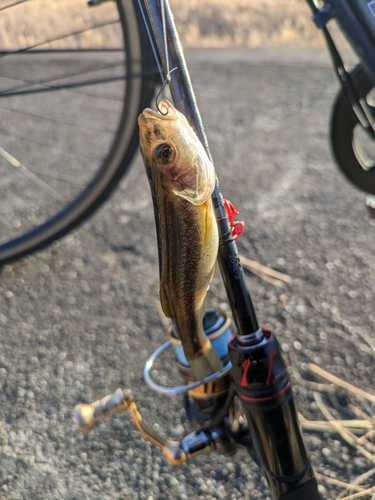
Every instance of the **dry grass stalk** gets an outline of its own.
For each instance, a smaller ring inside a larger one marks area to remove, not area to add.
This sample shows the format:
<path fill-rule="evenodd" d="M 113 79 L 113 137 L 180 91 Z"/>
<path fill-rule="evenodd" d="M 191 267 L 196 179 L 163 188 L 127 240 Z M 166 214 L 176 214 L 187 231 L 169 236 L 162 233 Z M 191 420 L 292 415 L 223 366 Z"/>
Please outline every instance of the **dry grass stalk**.
<path fill-rule="evenodd" d="M 252 272 L 254 274 L 264 280 L 275 286 L 282 287 L 285 283 L 289 283 L 293 280 L 290 276 L 272 269 L 246 257 L 240 254 L 240 258 L 242 265 Z"/>
<path fill-rule="evenodd" d="M 375 436 L 375 430 L 372 430 L 368 432 L 367 433 L 360 437 L 358 442 L 360 443 L 364 441 L 364 440 L 368 440 Z"/>
<path fill-rule="evenodd" d="M 340 500 L 353 500 L 366 496 L 373 496 L 375 492 L 375 487 L 372 487 L 368 489 L 361 492 L 355 493 L 355 494 L 340 498 L 342 499 Z"/>
<path fill-rule="evenodd" d="M 372 463 L 375 464 L 375 457 L 362 446 L 358 444 L 358 438 L 352 433 L 346 429 L 336 420 L 333 417 L 329 412 L 326 406 L 323 402 L 320 394 L 316 392 L 314 394 L 314 398 L 320 410 L 328 421 L 337 429 L 342 438 L 346 441 L 352 446 L 356 448 L 360 453 Z"/>
<path fill-rule="evenodd" d="M 356 486 L 362 483 L 371 477 L 375 472 L 375 468 L 373 468 L 354 479 L 350 485 L 350 487 L 345 489 L 349 489 L 349 491 L 354 489 L 355 491 Z M 345 495 L 345 491 L 343 491 L 337 498 L 337 500 L 342 500 L 343 496 Z M 365 490 L 369 488 L 365 487 Z"/>
<path fill-rule="evenodd" d="M 350 334 L 336 328 L 330 330 L 330 333 L 332 333 L 336 335 L 353 344 L 358 349 L 360 349 L 370 355 L 374 355 L 373 348 L 363 344 L 358 345 L 358 339 L 355 338 L 351 335 Z"/>
<path fill-rule="evenodd" d="M 359 484 L 364 481 L 368 479 L 375 474 L 375 468 L 373 468 L 371 469 L 365 473 L 362 474 L 356 478 L 353 482 L 353 484 Z"/>
<path fill-rule="evenodd" d="M 323 392 L 328 392 L 333 393 L 336 389 L 334 384 L 327 384 L 319 383 L 312 381 L 305 380 L 300 374 L 297 370 L 293 369 L 293 365 L 297 363 L 293 363 L 292 365 L 288 367 L 288 370 L 292 373 L 293 377 L 298 384 L 310 389 L 317 390 Z"/>
<path fill-rule="evenodd" d="M 303 429 L 311 431 L 321 432 L 338 433 L 337 428 L 328 422 L 324 421 L 317 421 L 301 420 L 300 418 L 301 425 Z M 362 436 L 358 439 L 363 439 L 363 431 L 367 429 L 369 425 L 367 421 L 353 420 L 336 420 L 344 429 L 350 429 L 353 434 Z M 371 430 L 371 432 L 375 432 L 375 430 Z"/>
<path fill-rule="evenodd" d="M 368 345 L 371 349 L 373 354 L 374 352 L 375 354 L 375 345 L 373 342 L 372 338 L 365 332 L 360 328 L 356 328 L 351 325 L 348 325 L 347 321 L 343 320 L 342 318 L 338 316 L 334 316 L 332 319 L 338 324 L 339 324 L 345 328 L 349 333 L 353 333 L 361 337 Z"/>
<path fill-rule="evenodd" d="M 319 473 L 315 472 L 315 475 L 318 480 L 326 483 L 344 488 L 349 490 L 353 490 L 359 492 L 364 492 L 365 488 L 364 487 L 352 484 L 346 483 L 342 481 L 332 478 L 329 477 Z"/>
<path fill-rule="evenodd" d="M 357 407 L 350 403 L 349 402 L 348 406 L 351 411 L 361 419 L 369 420 L 370 421 L 375 422 L 375 420 L 369 415 Z"/>
<path fill-rule="evenodd" d="M 355 395 L 360 398 L 363 398 L 374 403 L 375 403 L 375 396 L 346 382 L 331 374 L 327 372 L 315 364 L 309 363 L 307 368 L 312 372 L 347 390 Z"/>

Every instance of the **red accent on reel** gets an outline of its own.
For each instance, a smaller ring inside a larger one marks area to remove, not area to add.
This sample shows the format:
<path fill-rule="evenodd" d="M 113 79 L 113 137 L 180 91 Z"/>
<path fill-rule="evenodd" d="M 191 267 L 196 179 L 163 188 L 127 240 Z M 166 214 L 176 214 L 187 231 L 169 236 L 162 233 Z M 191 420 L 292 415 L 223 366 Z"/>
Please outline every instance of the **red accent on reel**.
<path fill-rule="evenodd" d="M 246 387 L 248 383 L 247 380 L 247 373 L 249 369 L 251 364 L 251 360 L 250 359 L 246 359 L 243 364 L 243 373 L 240 382 L 239 382 L 242 387 Z"/>
<path fill-rule="evenodd" d="M 272 351 L 270 358 L 269 372 L 267 378 L 266 383 L 267 385 L 272 383 L 272 382 L 275 378 L 274 374 L 273 373 L 273 365 L 275 357 L 275 351 Z"/>

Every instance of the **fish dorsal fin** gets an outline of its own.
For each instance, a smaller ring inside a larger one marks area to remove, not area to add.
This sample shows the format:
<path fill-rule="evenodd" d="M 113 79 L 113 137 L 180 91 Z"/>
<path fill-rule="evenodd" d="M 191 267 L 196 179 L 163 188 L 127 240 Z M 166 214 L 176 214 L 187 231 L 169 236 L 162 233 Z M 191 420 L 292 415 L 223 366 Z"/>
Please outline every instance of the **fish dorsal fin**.
<path fill-rule="evenodd" d="M 201 205 L 206 202 L 213 192 L 215 185 L 215 169 L 202 147 L 203 154 L 199 154 L 194 160 L 192 172 L 192 175 L 184 177 L 182 189 L 176 190 L 173 192 L 178 196 L 184 198 L 194 205 Z"/>

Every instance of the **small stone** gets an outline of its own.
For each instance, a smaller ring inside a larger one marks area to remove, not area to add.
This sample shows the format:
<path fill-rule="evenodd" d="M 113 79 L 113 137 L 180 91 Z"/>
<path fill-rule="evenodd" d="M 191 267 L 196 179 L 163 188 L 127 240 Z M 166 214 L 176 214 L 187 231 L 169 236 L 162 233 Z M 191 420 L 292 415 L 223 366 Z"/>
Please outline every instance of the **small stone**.
<path fill-rule="evenodd" d="M 22 399 L 25 397 L 25 393 L 26 393 L 25 389 L 21 387 L 19 387 L 17 391 L 17 396 Z"/>
<path fill-rule="evenodd" d="M 5 291 L 3 295 L 5 299 L 11 299 L 14 295 L 12 291 Z"/>
<path fill-rule="evenodd" d="M 169 479 L 168 484 L 170 487 L 174 487 L 178 485 L 179 483 L 177 479 L 175 477 L 171 476 Z"/>
<path fill-rule="evenodd" d="M 293 344 L 294 348 L 299 351 L 303 350 L 302 349 L 302 344 L 298 341 L 294 341 Z"/>
<path fill-rule="evenodd" d="M 324 494 L 326 493 L 326 489 L 324 485 L 320 484 L 318 484 L 318 492 L 323 495 Z"/>
<path fill-rule="evenodd" d="M 323 456 L 328 457 L 332 456 L 331 455 L 331 450 L 329 448 L 325 447 L 322 450 L 322 452 Z"/>
<path fill-rule="evenodd" d="M 183 435 L 184 433 L 184 427 L 180 424 L 173 429 L 173 434 L 177 437 L 179 437 Z"/>
<path fill-rule="evenodd" d="M 285 353 L 286 353 L 290 352 L 290 348 L 288 344 L 286 343 L 282 343 L 281 346 L 282 351 Z"/>
<path fill-rule="evenodd" d="M 29 390 L 28 392 L 27 390 L 26 397 L 28 400 L 32 400 L 35 399 L 35 395 L 34 395 L 33 391 Z"/>

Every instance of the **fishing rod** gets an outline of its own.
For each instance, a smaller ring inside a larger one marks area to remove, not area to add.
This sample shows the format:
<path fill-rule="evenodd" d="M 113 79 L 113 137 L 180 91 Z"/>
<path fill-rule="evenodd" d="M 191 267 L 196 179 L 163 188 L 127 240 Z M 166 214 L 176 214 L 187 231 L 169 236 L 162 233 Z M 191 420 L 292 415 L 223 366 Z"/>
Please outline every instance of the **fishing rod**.
<path fill-rule="evenodd" d="M 172 464 L 178 465 L 195 456 L 215 450 L 228 455 L 233 455 L 239 447 L 245 448 L 260 467 L 268 482 L 274 500 L 295 500 L 303 497 L 307 500 L 319 500 L 316 480 L 301 435 L 288 372 L 277 338 L 271 331 L 259 326 L 252 300 L 245 283 L 244 274 L 236 246 L 239 226 L 233 216 L 238 213 L 230 203 L 224 202 L 217 180 L 212 198 L 218 225 L 219 239 L 218 262 L 231 309 L 234 325 L 226 314 L 220 311 L 208 310 L 203 319 L 204 330 L 224 364 L 223 371 L 208 376 L 202 383 L 197 381 L 185 358 L 177 333 L 170 329 L 169 341 L 158 349 L 146 363 L 144 378 L 153 389 L 164 394 L 183 394 L 186 413 L 195 430 L 177 442 L 163 438 L 145 424 L 137 408 L 131 391 L 119 389 L 113 394 L 88 405 L 78 405 L 75 410 L 75 416 L 81 432 L 89 432 L 95 424 L 116 412 L 126 410 L 130 412 L 135 425 L 148 440 L 160 447 Z M 176 108 L 183 113 L 199 138 L 210 158 L 210 152 L 181 46 L 167 0 L 145 0 L 144 5 L 169 88 Z M 155 360 L 172 344 L 174 348 L 176 361 L 184 386 L 167 389 L 153 381 L 150 373 Z"/>

